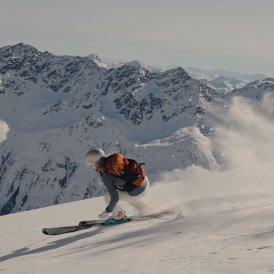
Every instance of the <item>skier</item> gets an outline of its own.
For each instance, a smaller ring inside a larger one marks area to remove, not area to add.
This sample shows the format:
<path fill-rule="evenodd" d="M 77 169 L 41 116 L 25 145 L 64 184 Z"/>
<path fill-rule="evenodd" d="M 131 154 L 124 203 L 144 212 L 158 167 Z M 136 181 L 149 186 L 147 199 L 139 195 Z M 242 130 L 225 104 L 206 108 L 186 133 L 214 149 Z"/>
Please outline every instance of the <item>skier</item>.
<path fill-rule="evenodd" d="M 143 166 L 134 160 L 125 158 L 122 154 L 116 153 L 106 156 L 104 150 L 98 148 L 92 149 L 85 154 L 85 162 L 86 166 L 98 172 L 107 190 L 104 196 L 104 199 L 107 205 L 106 209 L 98 216 L 106 222 L 117 223 L 126 222 L 127 218 L 126 213 L 118 203 L 121 200 L 126 201 L 137 210 L 139 215 L 145 214 L 149 207 L 141 200 L 145 195 L 149 186 L 149 181 L 145 173 Z"/>

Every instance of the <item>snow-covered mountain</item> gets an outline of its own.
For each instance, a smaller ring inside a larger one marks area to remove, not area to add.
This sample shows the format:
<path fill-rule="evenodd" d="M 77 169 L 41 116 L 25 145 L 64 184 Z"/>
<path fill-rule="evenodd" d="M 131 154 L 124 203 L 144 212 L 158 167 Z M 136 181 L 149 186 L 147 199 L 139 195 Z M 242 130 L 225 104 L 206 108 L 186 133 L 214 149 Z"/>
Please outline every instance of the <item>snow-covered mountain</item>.
<path fill-rule="evenodd" d="M 247 81 L 237 80 L 239 79 L 228 77 L 220 76 L 214 79 L 215 80 L 208 81 L 208 85 L 217 90 L 223 92 L 229 92 L 235 89 L 238 89 L 244 86 L 248 83 Z"/>
<path fill-rule="evenodd" d="M 235 89 L 239 89 L 243 87 L 249 83 L 267 78 L 267 76 L 262 74 L 251 74 L 231 71 L 223 69 L 204 69 L 193 67 L 185 67 L 186 71 L 189 75 L 195 79 L 201 80 L 203 79 L 208 81 L 208 85 L 218 91 L 226 93 L 231 91 Z"/>
<path fill-rule="evenodd" d="M 232 93 L 227 95 L 228 97 L 235 96 L 239 96 L 246 97 L 254 101 L 262 102 L 264 96 L 268 93 L 273 95 L 274 91 L 274 78 L 266 78 L 262 80 L 257 80 L 250 83 L 241 88 L 233 90 L 233 92 Z"/>
<path fill-rule="evenodd" d="M 208 86 L 212 87 L 218 91 L 226 93 L 231 91 L 235 89 L 238 89 L 244 86 L 250 82 L 267 78 L 267 76 L 263 74 L 251 74 L 233 71 L 222 69 L 203 69 L 195 67 L 186 67 L 185 70 L 191 77 L 195 79 L 204 81 L 208 81 Z M 179 66 L 173 65 L 165 66 L 155 65 L 151 65 L 146 63 L 142 61 L 134 61 L 135 63 L 152 72 L 157 72 L 159 73 L 168 70 L 177 68 Z M 109 59 L 104 59 L 103 63 L 98 56 L 94 54 L 90 56 L 97 56 L 97 59 L 95 61 L 99 58 L 99 63 L 106 68 L 116 68 L 125 64 L 129 62 L 126 61 Z"/>
<path fill-rule="evenodd" d="M 213 80 L 221 76 L 225 77 L 226 78 L 232 78 L 237 79 L 243 81 L 250 82 L 258 80 L 263 80 L 261 79 L 267 78 L 267 76 L 263 74 L 251 74 L 239 72 L 232 71 L 224 69 L 205 69 L 194 67 L 186 67 L 185 69 L 190 76 L 196 79 L 205 79 L 209 81 Z"/>
<path fill-rule="evenodd" d="M 238 71 L 233 71 L 225 69 L 206 69 L 190 66 L 188 66 L 183 69 L 193 78 L 199 80 L 208 80 L 208 85 L 220 91 L 225 92 L 240 88 L 244 86 L 248 83 L 253 82 L 258 80 L 262 80 L 270 76 L 263 74 L 253 73 L 255 74 L 246 73 Z M 97 54 L 91 54 L 90 56 L 98 65 L 109 69 L 112 68 L 116 68 L 132 62 L 129 62 L 124 60 L 99 57 Z M 141 60 L 135 60 L 134 63 L 152 72 L 156 72 L 158 73 L 177 68 L 179 66 L 174 64 L 166 66 L 156 65 L 152 65 L 145 62 Z"/>
<path fill-rule="evenodd" d="M 245 93 L 245 88 L 227 94 L 211 87 L 204 81 L 193 79 L 180 67 L 161 72 L 150 71 L 135 61 L 116 67 L 109 68 L 95 55 L 85 57 L 69 56 L 57 56 L 47 52 L 41 52 L 29 45 L 20 44 L 0 48 L 0 118 L 5 125 L 4 141 L 0 145 L 0 215 L 93 197 L 101 194 L 103 189 L 97 182 L 98 176 L 83 165 L 83 156 L 90 147 L 102 147 L 108 153 L 119 151 L 146 164 L 149 176 L 153 182 L 164 172 L 179 168 L 185 168 L 194 164 L 209 169 L 214 169 L 218 167 L 219 160 L 214 153 L 210 137 L 214 132 L 214 122 L 210 113 L 214 104 L 224 105 L 223 100 L 230 100 L 230 96 Z M 258 81 L 258 92 L 266 89 Z M 255 87 L 247 86 L 248 90 Z M 271 86 L 266 90 L 271 91 Z"/>
<path fill-rule="evenodd" d="M 48 52 L 41 52 L 29 45 L 19 44 L 0 49 L 0 77 L 1 83 L 0 106 L 0 119 L 4 121 L 10 129 L 7 140 L 0 144 L 1 160 L 0 178 L 1 214 L 30 209 L 96 196 L 102 193 L 102 188 L 96 184 L 97 175 L 87 170 L 83 164 L 83 156 L 90 147 L 102 147 L 108 152 L 119 151 L 146 163 L 150 178 L 156 177 L 162 171 L 197 164 L 209 168 L 215 168 L 217 164 L 211 152 L 211 145 L 201 131 L 207 132 L 204 117 L 216 95 L 215 91 L 201 82 L 191 78 L 181 67 L 160 73 L 151 72 L 133 62 L 116 68 L 106 69 L 96 56 L 81 57 L 73 56 L 56 56 Z"/>

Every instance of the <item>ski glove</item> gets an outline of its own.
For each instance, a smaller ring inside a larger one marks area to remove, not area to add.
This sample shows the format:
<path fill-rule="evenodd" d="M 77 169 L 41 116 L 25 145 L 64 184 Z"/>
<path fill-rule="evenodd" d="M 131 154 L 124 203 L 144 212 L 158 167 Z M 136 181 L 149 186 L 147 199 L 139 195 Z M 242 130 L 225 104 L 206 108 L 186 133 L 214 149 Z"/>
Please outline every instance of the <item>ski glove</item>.
<path fill-rule="evenodd" d="M 110 218 L 111 217 L 111 213 L 106 212 L 106 210 L 105 210 L 100 214 L 98 215 L 99 219 L 100 219 L 104 220 Z"/>

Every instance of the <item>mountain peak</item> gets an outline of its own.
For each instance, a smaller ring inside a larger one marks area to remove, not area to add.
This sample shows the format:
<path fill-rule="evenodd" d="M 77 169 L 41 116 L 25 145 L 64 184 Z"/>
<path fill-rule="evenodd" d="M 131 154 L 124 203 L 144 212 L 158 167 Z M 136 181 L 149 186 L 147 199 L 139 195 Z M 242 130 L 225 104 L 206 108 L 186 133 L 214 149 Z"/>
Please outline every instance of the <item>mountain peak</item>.
<path fill-rule="evenodd" d="M 139 68 L 142 66 L 139 61 L 135 60 L 125 63 L 126 66 L 130 66 L 134 67 Z"/>
<path fill-rule="evenodd" d="M 181 67 L 176 67 L 178 68 L 175 68 L 168 70 L 162 73 L 165 73 L 163 74 L 173 75 L 179 78 L 191 78 L 187 72 Z"/>
<path fill-rule="evenodd" d="M 0 48 L 0 52 L 4 52 L 8 51 L 16 53 L 20 53 L 25 52 L 23 53 L 30 52 L 40 52 L 36 48 L 30 45 L 22 43 L 20 43 L 15 45 L 9 46 L 8 46 Z"/>
<path fill-rule="evenodd" d="M 6 55 L 3 57 L 7 57 L 7 55 L 13 54 L 14 57 L 18 57 L 24 55 L 38 55 L 39 51 L 34 47 L 30 45 L 22 43 L 20 43 L 15 45 L 9 46 L 7 46 L 0 48 L 0 52 L 1 56 L 2 54 Z"/>
<path fill-rule="evenodd" d="M 274 78 L 264 78 L 266 79 L 258 80 L 254 81 L 246 85 L 244 88 L 256 88 L 264 86 L 274 86 Z"/>
<path fill-rule="evenodd" d="M 109 68 L 109 67 L 106 63 L 102 62 L 101 58 L 96 54 L 94 53 L 87 56 L 87 57 L 93 61 L 98 67 L 105 68 Z"/>

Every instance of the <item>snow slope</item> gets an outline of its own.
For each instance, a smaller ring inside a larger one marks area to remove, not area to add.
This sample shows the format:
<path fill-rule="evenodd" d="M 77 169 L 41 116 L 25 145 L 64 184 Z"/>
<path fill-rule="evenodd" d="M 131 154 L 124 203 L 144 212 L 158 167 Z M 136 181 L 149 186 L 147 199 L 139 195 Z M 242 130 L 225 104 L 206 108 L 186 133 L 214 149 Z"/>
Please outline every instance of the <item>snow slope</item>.
<path fill-rule="evenodd" d="M 93 198 L 85 201 L 69 203 L 0 217 L 1 231 L 0 271 L 9 274 L 50 273 L 66 273 L 70 274 L 81 273 L 186 273 L 256 273 L 260 274 L 274 272 L 273 258 L 274 254 L 274 214 L 273 192 L 262 188 L 260 195 L 256 189 L 256 180 L 253 180 L 253 191 L 247 188 L 243 191 L 237 191 L 238 187 L 244 187 L 245 183 L 238 185 L 231 181 L 232 186 L 227 186 L 229 176 L 235 179 L 240 177 L 239 170 L 226 174 L 222 173 L 212 174 L 202 169 L 197 173 L 203 174 L 203 182 L 192 177 L 192 186 L 188 188 L 182 181 L 164 182 L 153 187 L 145 200 L 155 207 L 163 206 L 162 201 L 163 190 L 167 189 L 166 202 L 169 206 L 175 205 L 182 210 L 182 216 L 171 216 L 162 219 L 132 223 L 106 228 L 94 228 L 74 233 L 55 236 L 46 236 L 41 233 L 41 229 L 46 226 L 60 226 L 74 224 L 81 220 L 96 218 L 96 213 L 100 212 L 104 205 L 102 198 Z M 263 171 L 269 170 L 266 166 Z M 177 174 L 168 174 L 173 177 Z M 223 182 L 217 179 L 226 179 Z M 205 190 L 211 188 L 211 192 Z M 207 187 L 203 187 L 205 182 Z"/>

